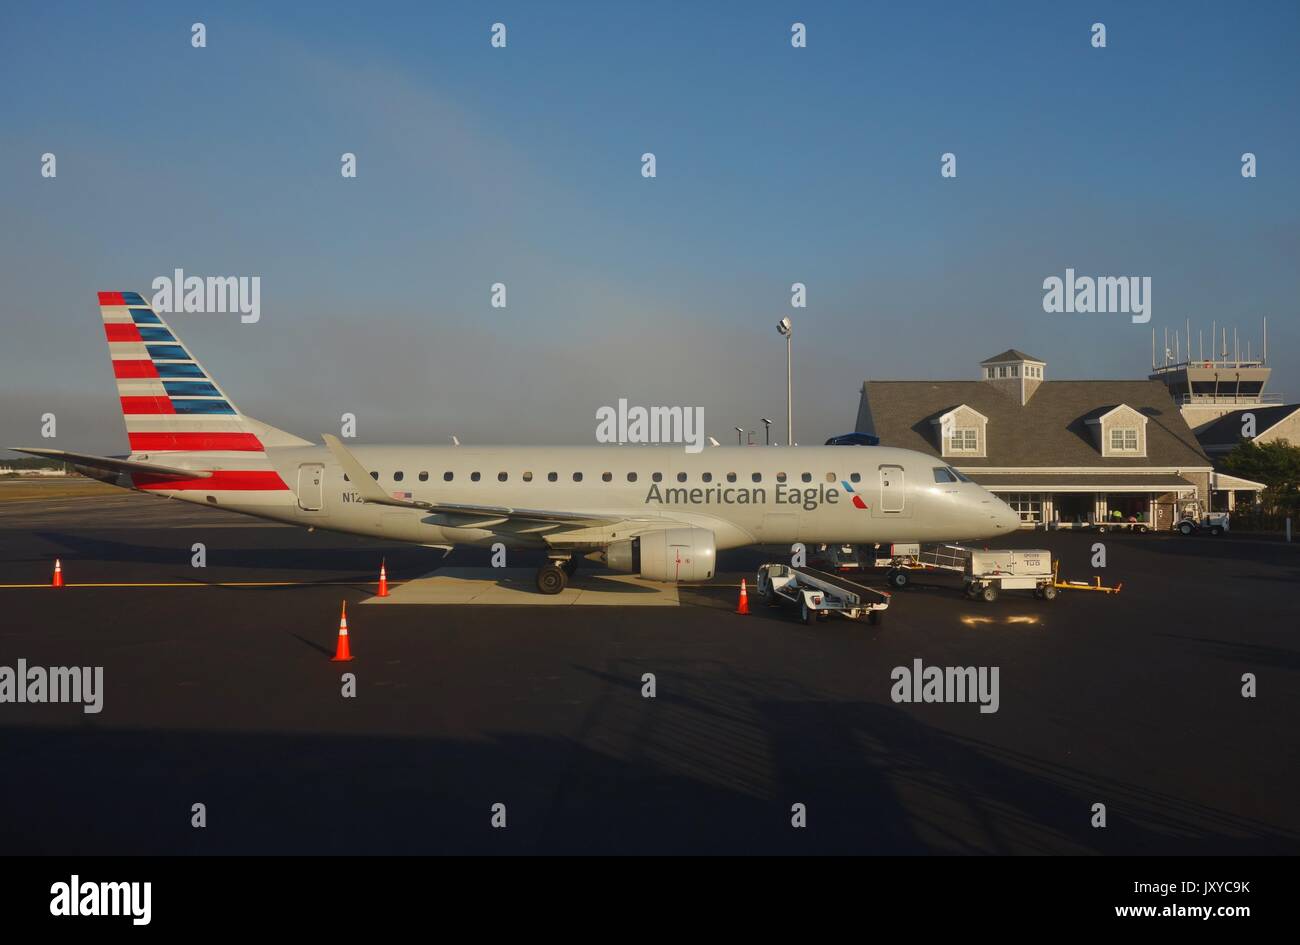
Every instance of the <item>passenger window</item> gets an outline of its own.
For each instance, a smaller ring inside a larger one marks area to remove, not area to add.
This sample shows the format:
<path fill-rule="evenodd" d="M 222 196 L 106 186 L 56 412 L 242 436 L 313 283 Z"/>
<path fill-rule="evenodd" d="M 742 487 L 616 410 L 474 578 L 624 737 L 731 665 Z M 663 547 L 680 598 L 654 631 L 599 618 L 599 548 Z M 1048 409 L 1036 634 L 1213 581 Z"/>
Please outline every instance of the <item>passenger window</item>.
<path fill-rule="evenodd" d="M 627 481 L 634 483 L 637 481 L 638 476 L 636 472 L 627 472 Z"/>
<path fill-rule="evenodd" d="M 708 483 L 712 482 L 712 474 L 709 472 L 704 472 L 701 477 L 703 482 Z"/>
<path fill-rule="evenodd" d="M 684 472 L 679 472 L 676 477 L 678 482 L 683 483 L 687 481 L 687 474 Z"/>
<path fill-rule="evenodd" d="M 732 483 L 736 482 L 737 478 L 737 474 L 734 472 L 727 472 L 726 477 L 727 481 Z"/>
<path fill-rule="evenodd" d="M 828 472 L 826 475 L 826 482 L 833 483 L 837 481 L 837 475 L 833 472 Z"/>
<path fill-rule="evenodd" d="M 479 471 L 475 471 L 470 474 L 471 481 L 476 482 L 480 481 L 481 476 Z"/>
<path fill-rule="evenodd" d="M 556 482 L 558 479 L 558 474 L 555 472 L 550 472 L 546 475 L 549 482 Z"/>
<path fill-rule="evenodd" d="M 762 481 L 762 474 L 757 472 L 751 474 L 751 478 L 753 482 L 758 483 Z"/>
<path fill-rule="evenodd" d="M 608 472 L 604 472 L 601 477 L 603 482 L 608 482 L 612 481 L 612 473 Z"/>
<path fill-rule="evenodd" d="M 421 471 L 418 477 L 419 481 L 424 482 L 428 481 L 429 475 L 428 471 Z"/>
<path fill-rule="evenodd" d="M 527 482 L 531 482 L 533 478 L 533 473 L 530 471 L 525 471 L 522 475 L 523 481 Z"/>
<path fill-rule="evenodd" d="M 453 481 L 454 477 L 454 473 L 451 471 L 446 471 L 443 475 L 443 480 L 447 482 Z"/>
<path fill-rule="evenodd" d="M 571 475 L 574 482 L 581 482 L 583 478 L 583 474 L 580 472 L 575 472 Z"/>
<path fill-rule="evenodd" d="M 785 483 L 787 480 L 787 474 L 784 472 L 778 472 L 776 475 L 777 482 L 781 483 Z"/>
<path fill-rule="evenodd" d="M 395 482 L 399 482 L 403 481 L 404 475 L 403 471 L 397 471 L 393 473 L 393 478 Z"/>
<path fill-rule="evenodd" d="M 933 469 L 934 481 L 937 483 L 952 483 L 958 481 L 946 467 L 937 467 Z"/>
<path fill-rule="evenodd" d="M 812 477 L 811 473 L 805 472 L 801 474 L 801 478 L 804 483 L 808 483 L 812 481 Z"/>
<path fill-rule="evenodd" d="M 855 472 L 850 475 L 850 482 L 857 483 L 861 481 L 861 474 Z"/>
<path fill-rule="evenodd" d="M 499 472 L 497 477 L 499 482 L 505 482 L 508 478 L 508 474 L 505 472 Z"/>
<path fill-rule="evenodd" d="M 652 474 L 652 481 L 657 483 L 662 481 L 662 472 L 656 472 Z"/>

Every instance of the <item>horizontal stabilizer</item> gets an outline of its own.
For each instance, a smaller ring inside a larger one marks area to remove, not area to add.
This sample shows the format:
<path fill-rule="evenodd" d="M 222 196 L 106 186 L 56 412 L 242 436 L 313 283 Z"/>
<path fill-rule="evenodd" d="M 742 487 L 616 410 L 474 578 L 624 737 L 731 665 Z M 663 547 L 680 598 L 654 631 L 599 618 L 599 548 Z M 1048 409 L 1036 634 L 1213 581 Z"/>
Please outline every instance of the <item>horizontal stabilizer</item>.
<path fill-rule="evenodd" d="M 114 472 L 138 473 L 153 476 L 186 480 L 209 478 L 213 475 L 208 471 L 189 469 L 112 457 L 105 457 L 45 448 L 24 448 L 12 447 L 12 451 L 45 458 L 55 459 L 75 465 Z"/>

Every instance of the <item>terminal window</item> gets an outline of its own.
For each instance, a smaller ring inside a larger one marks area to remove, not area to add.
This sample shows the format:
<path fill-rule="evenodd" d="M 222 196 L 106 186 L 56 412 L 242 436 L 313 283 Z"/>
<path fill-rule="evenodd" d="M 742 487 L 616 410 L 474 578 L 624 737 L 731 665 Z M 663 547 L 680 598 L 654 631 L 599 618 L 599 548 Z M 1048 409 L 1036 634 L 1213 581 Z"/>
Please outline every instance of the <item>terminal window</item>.
<path fill-rule="evenodd" d="M 1022 523 L 1041 523 L 1043 519 L 1041 495 L 1037 494 L 1026 494 L 1013 493 L 1006 497 L 1007 504 L 1019 514 Z"/>

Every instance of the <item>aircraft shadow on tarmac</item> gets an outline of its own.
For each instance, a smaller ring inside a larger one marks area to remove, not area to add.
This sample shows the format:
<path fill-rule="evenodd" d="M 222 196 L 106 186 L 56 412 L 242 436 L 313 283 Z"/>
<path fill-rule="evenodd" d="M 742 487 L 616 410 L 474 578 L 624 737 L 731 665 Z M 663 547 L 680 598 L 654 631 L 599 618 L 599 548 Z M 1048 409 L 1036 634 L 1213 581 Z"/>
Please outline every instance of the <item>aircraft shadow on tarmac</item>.
<path fill-rule="evenodd" d="M 1300 670 L 1300 652 L 1285 649 L 1278 647 L 1201 637 L 1186 634 L 1164 633 L 1155 633 L 1156 636 L 1185 641 L 1204 646 L 1211 655 L 1234 663 L 1290 670 Z"/>
<path fill-rule="evenodd" d="M 4 756 L 24 759 L 24 775 L 0 782 L 0 833 L 10 854 L 547 852 L 552 853 L 1069 853 L 1256 854 L 1300 851 L 1300 837 L 1268 824 L 933 729 L 895 707 L 876 704 L 758 698 L 741 708 L 764 735 L 759 743 L 719 747 L 718 733 L 735 724 L 736 706 L 708 698 L 710 686 L 699 682 L 696 697 L 662 696 L 662 721 L 633 732 L 589 731 L 588 735 L 618 736 L 597 751 L 581 739 L 507 733 L 472 739 L 238 732 L 0 728 Z M 1107 800 L 1111 823 L 1104 831 L 1089 827 L 1089 806 L 1100 797 Z M 190 828 L 190 804 L 205 802 L 210 822 L 204 830 Z M 491 806 L 507 804 L 508 829 L 490 829 Z M 791 803 L 807 804 L 808 828 L 791 828 Z M 591 672 L 613 688 L 632 685 L 626 678 Z"/>

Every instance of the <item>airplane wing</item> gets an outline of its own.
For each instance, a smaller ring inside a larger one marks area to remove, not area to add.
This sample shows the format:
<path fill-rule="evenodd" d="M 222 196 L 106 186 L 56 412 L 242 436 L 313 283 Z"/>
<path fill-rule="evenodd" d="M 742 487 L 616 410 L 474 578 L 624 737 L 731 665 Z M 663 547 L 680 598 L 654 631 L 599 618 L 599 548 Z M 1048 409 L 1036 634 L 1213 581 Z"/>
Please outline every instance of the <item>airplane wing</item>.
<path fill-rule="evenodd" d="M 472 517 L 581 526 L 605 524 L 626 521 L 626 515 L 611 516 L 563 511 L 455 503 L 440 503 L 396 498 L 386 493 L 336 437 L 330 434 L 322 434 L 322 438 L 352 484 L 365 502 L 380 505 L 421 510 L 436 513 Z"/>
<path fill-rule="evenodd" d="M 105 457 L 45 448 L 27 448 L 11 447 L 11 451 L 29 454 L 34 456 L 57 459 L 77 466 L 81 466 L 113 472 L 132 472 L 165 478 L 184 479 L 210 478 L 213 474 L 209 471 L 168 466 L 153 463 L 134 461 L 116 457 Z"/>

